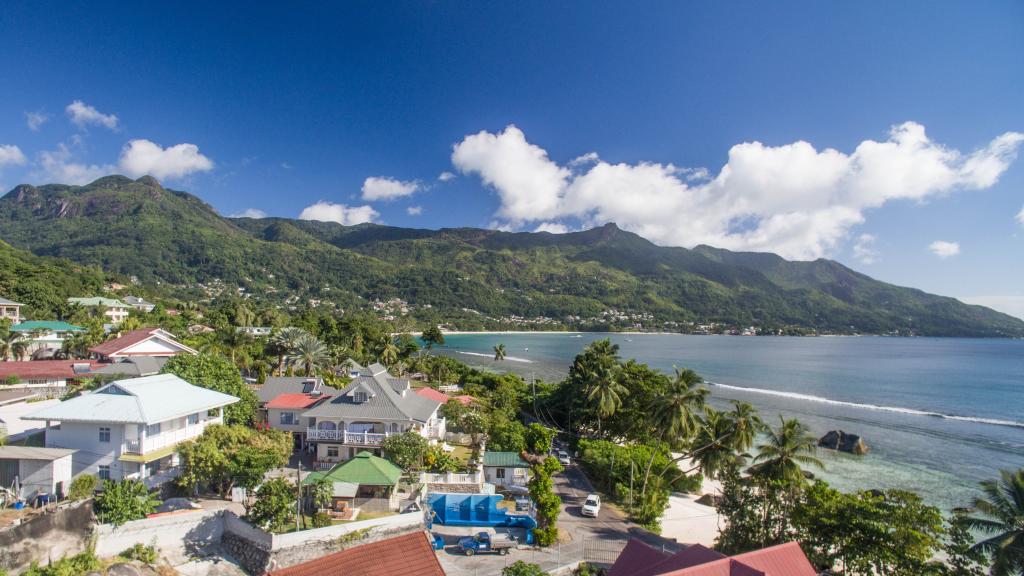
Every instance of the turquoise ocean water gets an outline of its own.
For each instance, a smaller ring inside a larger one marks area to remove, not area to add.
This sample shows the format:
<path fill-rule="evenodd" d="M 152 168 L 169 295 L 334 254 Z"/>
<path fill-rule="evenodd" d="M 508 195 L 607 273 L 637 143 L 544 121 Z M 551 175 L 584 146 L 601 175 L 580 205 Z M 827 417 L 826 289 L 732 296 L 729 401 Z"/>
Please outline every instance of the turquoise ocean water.
<path fill-rule="evenodd" d="M 677 366 L 695 369 L 709 382 L 714 404 L 723 405 L 730 399 L 746 400 L 758 407 L 764 418 L 777 423 L 777 414 L 801 419 L 818 435 L 836 427 L 864 436 L 872 451 L 863 457 L 819 451 L 828 468 L 819 474 L 840 489 L 877 488 L 910 488 L 944 509 L 966 505 L 977 490 L 977 481 L 996 476 L 999 469 L 1024 467 L 1024 340 L 852 337 L 811 338 L 596 334 L 533 334 L 450 335 L 440 352 L 480 367 L 505 370 L 550 381 L 563 378 L 576 354 L 588 343 L 607 336 L 619 345 L 622 358 L 633 358 L 666 372 Z M 509 357 L 502 363 L 493 362 L 492 346 L 504 342 Z"/>

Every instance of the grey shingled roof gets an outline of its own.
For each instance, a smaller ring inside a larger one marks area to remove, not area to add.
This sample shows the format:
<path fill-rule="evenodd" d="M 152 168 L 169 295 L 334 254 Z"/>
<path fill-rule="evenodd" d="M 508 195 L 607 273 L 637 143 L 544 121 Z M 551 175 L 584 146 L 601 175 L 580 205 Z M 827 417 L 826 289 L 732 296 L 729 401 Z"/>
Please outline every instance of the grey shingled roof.
<path fill-rule="evenodd" d="M 158 374 L 169 358 L 163 357 L 134 357 L 120 362 L 111 363 L 91 370 L 92 374 L 118 375 L 131 376 L 145 376 Z"/>
<path fill-rule="evenodd" d="M 383 373 L 375 377 L 363 376 L 356 378 L 336 396 L 302 414 L 306 417 L 321 418 L 337 418 L 342 420 L 363 419 L 412 420 L 426 422 L 440 405 L 440 403 L 418 395 L 408 388 L 408 381 L 392 378 Z M 355 403 L 351 393 L 356 390 L 370 390 L 373 394 L 366 402 Z"/>
<path fill-rule="evenodd" d="M 276 377 L 272 376 L 267 378 L 263 385 L 255 390 L 256 395 L 261 403 L 266 403 L 272 400 L 281 394 L 290 393 L 309 393 L 318 388 L 319 380 L 304 376 L 284 377 Z M 318 384 L 313 384 L 310 380 L 315 380 Z"/>

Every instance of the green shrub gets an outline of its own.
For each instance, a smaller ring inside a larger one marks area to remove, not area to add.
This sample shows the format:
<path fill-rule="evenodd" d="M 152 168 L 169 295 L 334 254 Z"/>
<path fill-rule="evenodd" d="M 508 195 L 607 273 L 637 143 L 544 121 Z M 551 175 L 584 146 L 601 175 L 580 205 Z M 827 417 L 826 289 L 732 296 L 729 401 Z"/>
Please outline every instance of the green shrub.
<path fill-rule="evenodd" d="M 320 528 L 329 526 L 332 524 L 332 520 L 329 514 L 321 512 L 316 512 L 312 517 L 312 524 L 314 528 Z"/>
<path fill-rule="evenodd" d="M 29 569 L 21 575 L 23 576 L 78 576 L 91 571 L 100 570 L 103 566 L 92 550 L 88 550 L 74 556 L 64 558 L 45 567 L 41 567 L 37 562 L 33 562 Z"/>
<path fill-rule="evenodd" d="M 144 545 L 140 543 L 136 543 L 131 547 L 120 553 L 120 557 L 129 560 L 134 560 L 142 562 L 146 564 L 155 564 L 158 559 L 158 554 L 154 545 Z"/>
<path fill-rule="evenodd" d="M 68 498 L 74 500 L 80 500 L 89 498 L 93 496 L 99 482 L 98 477 L 88 474 L 83 474 L 73 480 L 69 488 Z"/>

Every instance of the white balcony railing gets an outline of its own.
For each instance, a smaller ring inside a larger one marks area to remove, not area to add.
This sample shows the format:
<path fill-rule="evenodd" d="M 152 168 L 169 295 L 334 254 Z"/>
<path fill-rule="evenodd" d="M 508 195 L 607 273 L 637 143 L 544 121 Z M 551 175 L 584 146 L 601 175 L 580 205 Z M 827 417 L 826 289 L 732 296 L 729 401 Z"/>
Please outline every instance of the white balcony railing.
<path fill-rule="evenodd" d="M 201 435 L 208 424 L 220 423 L 220 419 L 202 421 L 198 424 L 191 425 L 173 430 L 169 430 L 153 436 L 149 436 L 144 439 L 137 438 L 125 440 L 122 444 L 122 453 L 135 454 L 144 454 L 179 444 L 184 441 L 193 439 Z"/>
<path fill-rule="evenodd" d="M 330 441 L 339 442 L 343 444 L 362 445 L 374 446 L 379 445 L 383 442 L 385 438 L 394 434 L 390 432 L 383 433 L 361 432 L 352 432 L 341 430 L 325 430 L 313 428 L 307 428 L 307 440 L 312 441 Z"/>
<path fill-rule="evenodd" d="M 420 473 L 420 484 L 466 484 L 479 485 L 484 482 L 483 473 L 478 471 L 474 473 Z"/>

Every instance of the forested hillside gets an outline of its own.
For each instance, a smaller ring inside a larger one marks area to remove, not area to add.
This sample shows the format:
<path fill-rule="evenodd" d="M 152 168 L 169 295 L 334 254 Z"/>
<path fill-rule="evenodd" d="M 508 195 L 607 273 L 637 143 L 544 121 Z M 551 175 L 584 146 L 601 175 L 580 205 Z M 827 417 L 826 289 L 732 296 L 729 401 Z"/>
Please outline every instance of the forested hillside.
<path fill-rule="evenodd" d="M 692 249 L 658 246 L 613 224 L 582 232 L 559 235 L 544 233 L 510 233 L 477 229 L 416 230 L 373 225 L 347 227 L 331 223 L 274 218 L 238 219 L 220 217 L 210 206 L 190 194 L 163 188 L 155 179 L 108 176 L 86 186 L 18 186 L 0 199 L 0 239 L 39 255 L 60 257 L 173 290 L 212 294 L 211 286 L 241 287 L 255 298 L 299 303 L 313 299 L 348 309 L 368 307 L 371 301 L 397 298 L 408 302 L 411 316 L 478 326 L 486 320 L 545 317 L 555 325 L 590 328 L 623 327 L 638 323 L 649 329 L 666 328 L 688 331 L 695 325 L 714 323 L 737 327 L 756 326 L 766 330 L 980 336 L 1024 336 L 1024 321 L 952 299 L 879 282 L 832 261 L 790 262 L 771 254 L 736 253 L 703 246 Z"/>

